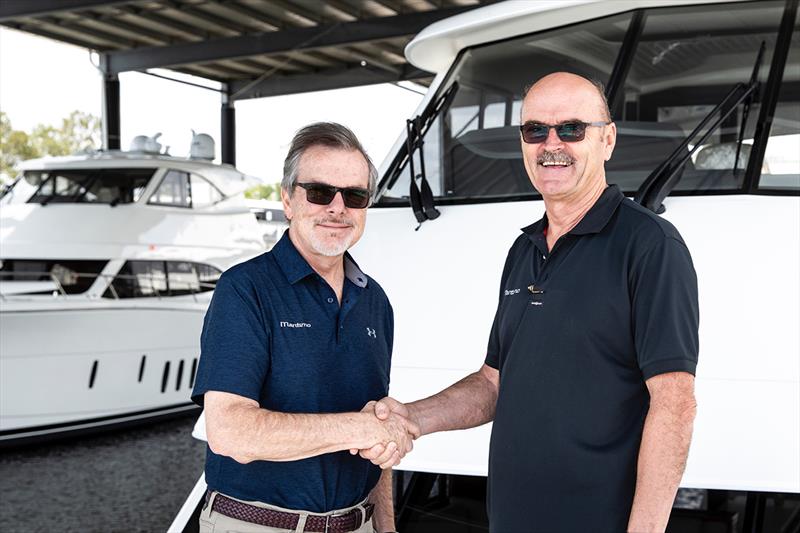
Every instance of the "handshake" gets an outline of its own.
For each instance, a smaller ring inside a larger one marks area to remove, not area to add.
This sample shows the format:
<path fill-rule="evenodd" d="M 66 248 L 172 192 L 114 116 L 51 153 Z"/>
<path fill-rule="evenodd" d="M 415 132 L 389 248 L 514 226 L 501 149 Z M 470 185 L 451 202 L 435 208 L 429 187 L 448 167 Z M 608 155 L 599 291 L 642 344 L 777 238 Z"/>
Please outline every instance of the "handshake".
<path fill-rule="evenodd" d="M 365 420 L 367 438 L 361 442 L 368 443 L 365 448 L 350 448 L 350 454 L 357 454 L 383 469 L 391 468 L 400 462 L 405 455 L 413 449 L 413 441 L 421 435 L 421 430 L 418 422 L 413 416 L 407 406 L 390 397 L 386 397 L 378 401 L 369 401 L 360 412 L 369 415 Z"/>

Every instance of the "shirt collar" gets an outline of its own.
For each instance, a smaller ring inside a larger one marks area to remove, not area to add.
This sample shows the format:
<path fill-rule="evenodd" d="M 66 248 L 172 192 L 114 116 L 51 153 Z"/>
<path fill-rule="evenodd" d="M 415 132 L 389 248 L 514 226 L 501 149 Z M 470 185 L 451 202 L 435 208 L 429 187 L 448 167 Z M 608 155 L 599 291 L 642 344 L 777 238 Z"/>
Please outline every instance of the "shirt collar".
<path fill-rule="evenodd" d="M 281 238 L 274 246 L 271 251 L 274 255 L 278 264 L 289 282 L 294 284 L 308 276 L 316 273 L 313 269 L 297 250 L 289 236 L 289 230 L 287 229 Z M 344 261 L 345 277 L 358 287 L 364 288 L 367 286 L 368 278 L 361 270 L 347 251 L 344 255 Z"/>
<path fill-rule="evenodd" d="M 622 201 L 624 197 L 617 185 L 610 185 L 603 192 L 595 203 L 573 229 L 568 232 L 569 234 L 578 235 L 592 234 L 601 232 L 608 223 Z M 532 237 L 542 235 L 548 224 L 546 212 L 542 219 L 526 227 L 522 228 L 522 231 Z"/>

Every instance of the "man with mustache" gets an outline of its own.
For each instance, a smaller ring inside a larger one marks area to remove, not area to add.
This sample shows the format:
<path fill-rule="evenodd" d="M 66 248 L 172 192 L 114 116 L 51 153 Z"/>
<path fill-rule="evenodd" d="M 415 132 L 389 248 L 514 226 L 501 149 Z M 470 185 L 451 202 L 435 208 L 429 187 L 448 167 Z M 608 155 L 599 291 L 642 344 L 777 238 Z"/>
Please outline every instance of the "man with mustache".
<path fill-rule="evenodd" d="M 422 433 L 473 427 L 494 420 L 490 448 L 487 505 L 492 533 L 664 531 L 687 457 L 695 413 L 694 374 L 698 357 L 698 319 L 697 282 L 690 255 L 678 231 L 668 222 L 624 197 L 616 186 L 607 186 L 604 164 L 612 155 L 617 136 L 601 86 L 579 76 L 562 72 L 542 77 L 525 94 L 521 111 L 521 144 L 525 167 L 535 189 L 542 195 L 546 209 L 545 217 L 524 229 L 511 248 L 501 278 L 499 302 L 483 368 L 434 396 L 404 405 L 388 397 L 375 405 L 376 415 L 401 414 L 416 422 Z M 360 453 L 378 464 L 391 465 L 397 459 L 380 445 Z"/>
<path fill-rule="evenodd" d="M 200 363 L 192 399 L 205 408 L 208 444 L 205 474 L 209 492 L 200 519 L 200 531 L 368 533 L 394 531 L 390 468 L 384 470 L 345 450 L 389 443 L 388 454 L 396 461 L 411 449 L 418 427 L 399 414 L 377 419 L 370 404 L 388 393 L 393 331 L 393 312 L 382 287 L 362 272 L 347 251 L 362 235 L 368 206 L 376 185 L 377 171 L 352 131 L 336 123 L 315 123 L 300 130 L 294 137 L 285 162 L 281 194 L 289 229 L 271 251 L 226 271 L 218 282 L 203 326 Z"/>

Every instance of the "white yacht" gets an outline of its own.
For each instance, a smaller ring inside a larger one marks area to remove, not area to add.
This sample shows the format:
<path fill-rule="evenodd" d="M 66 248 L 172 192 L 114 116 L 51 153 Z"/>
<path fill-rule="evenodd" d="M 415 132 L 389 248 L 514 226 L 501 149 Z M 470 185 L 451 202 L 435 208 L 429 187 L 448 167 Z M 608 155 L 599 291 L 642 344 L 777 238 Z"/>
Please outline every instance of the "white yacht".
<path fill-rule="evenodd" d="M 202 320 L 219 275 L 230 266 L 264 252 L 279 232 L 258 222 L 241 193 L 257 180 L 228 165 L 211 164 L 207 158 L 179 158 L 162 154 L 155 139 L 137 138 L 136 152 L 104 152 L 87 155 L 25 161 L 19 178 L 0 200 L 0 445 L 171 415 L 195 408 L 189 398 L 197 365 Z"/>

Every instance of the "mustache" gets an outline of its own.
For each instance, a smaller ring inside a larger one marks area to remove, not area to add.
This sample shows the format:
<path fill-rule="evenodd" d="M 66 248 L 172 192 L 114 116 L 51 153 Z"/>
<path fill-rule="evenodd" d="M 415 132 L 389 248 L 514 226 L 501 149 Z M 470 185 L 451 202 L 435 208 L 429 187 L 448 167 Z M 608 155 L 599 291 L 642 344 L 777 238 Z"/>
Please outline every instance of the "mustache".
<path fill-rule="evenodd" d="M 354 223 L 350 220 L 345 218 L 325 217 L 327 218 L 318 218 L 314 220 L 315 225 L 326 224 L 334 224 L 345 225 L 350 227 L 354 227 Z"/>
<path fill-rule="evenodd" d="M 551 163 L 569 165 L 575 163 L 576 159 L 564 152 L 560 151 L 553 152 L 549 151 L 544 151 L 537 159 L 537 164 Z"/>

